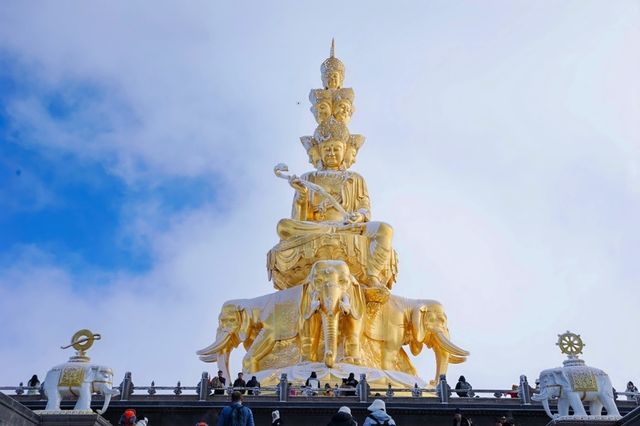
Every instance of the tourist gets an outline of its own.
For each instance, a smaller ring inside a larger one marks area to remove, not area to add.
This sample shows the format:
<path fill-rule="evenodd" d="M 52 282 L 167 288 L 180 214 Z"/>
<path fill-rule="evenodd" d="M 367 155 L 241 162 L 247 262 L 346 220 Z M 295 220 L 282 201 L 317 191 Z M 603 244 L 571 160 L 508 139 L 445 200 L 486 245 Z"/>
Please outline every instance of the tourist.
<path fill-rule="evenodd" d="M 236 387 L 237 388 L 243 388 L 237 390 L 242 394 L 244 394 L 246 390 L 244 388 L 246 387 L 246 383 L 243 379 L 243 373 L 239 372 L 236 380 L 234 381 L 233 385 L 234 391 Z"/>
<path fill-rule="evenodd" d="M 519 397 L 518 393 L 519 389 L 519 386 L 515 384 L 511 386 L 511 392 L 508 392 L 505 394 L 509 395 L 510 398 L 517 398 Z"/>
<path fill-rule="evenodd" d="M 456 408 L 453 419 L 453 426 L 470 426 L 471 423 L 469 421 L 466 417 L 462 416 L 462 413 L 460 409 Z"/>
<path fill-rule="evenodd" d="M 334 393 L 332 388 L 330 384 L 329 383 L 325 383 L 324 390 L 324 395 L 327 396 L 334 396 Z"/>
<path fill-rule="evenodd" d="M 320 382 L 317 377 L 317 375 L 315 371 L 313 371 L 308 379 L 306 380 L 305 385 L 306 386 L 305 393 L 306 396 L 317 396 L 320 388 Z"/>
<path fill-rule="evenodd" d="M 214 395 L 223 395 L 226 382 L 226 378 L 222 376 L 224 375 L 223 374 L 222 370 L 218 370 L 217 376 L 213 377 L 210 381 L 210 387 L 215 390 L 213 391 Z"/>
<path fill-rule="evenodd" d="M 347 378 L 343 378 L 342 381 L 342 382 L 339 388 L 340 390 L 339 396 L 348 396 L 350 395 L 352 391 L 350 391 L 351 387 L 347 384 Z"/>
<path fill-rule="evenodd" d="M 255 426 L 252 412 L 250 408 L 242 405 L 242 394 L 238 391 L 234 391 L 231 396 L 232 404 L 222 409 L 217 421 L 217 426 Z"/>
<path fill-rule="evenodd" d="M 455 387 L 457 395 L 460 397 L 473 397 L 473 392 L 471 391 L 472 387 L 471 384 L 466 381 L 465 377 L 461 375 L 458 382 Z"/>
<path fill-rule="evenodd" d="M 248 391 L 248 395 L 259 395 L 259 390 L 257 390 L 261 387 L 259 382 L 257 381 L 256 376 L 252 376 L 252 378 L 246 383 L 246 387 L 249 388 Z"/>
<path fill-rule="evenodd" d="M 367 408 L 370 413 L 364 421 L 363 426 L 384 425 L 395 425 L 393 418 L 386 413 L 386 406 L 384 401 L 380 399 L 375 399 L 371 405 Z"/>
<path fill-rule="evenodd" d="M 350 391 L 346 394 L 349 396 L 354 396 L 356 395 L 355 390 L 356 389 L 359 382 L 355 379 L 355 377 L 354 373 L 350 373 L 347 379 L 346 383 L 349 387 L 355 389 L 352 391 Z"/>
<path fill-rule="evenodd" d="M 625 392 L 630 393 L 638 393 L 638 388 L 634 385 L 632 381 L 628 381 Z M 634 400 L 636 399 L 638 395 L 626 395 L 627 400 Z"/>
<path fill-rule="evenodd" d="M 137 414 L 135 409 L 129 408 L 124 411 L 119 420 L 118 425 L 129 426 L 146 426 L 150 423 L 146 417 L 140 420 L 137 420 Z"/>
<path fill-rule="evenodd" d="M 279 410 L 276 410 L 272 411 L 272 426 L 280 426 L 283 424 L 280 418 L 280 415 Z"/>
<path fill-rule="evenodd" d="M 341 406 L 337 413 L 333 415 L 330 421 L 327 426 L 357 426 L 357 423 L 353 417 L 350 408 L 346 406 Z"/>
<path fill-rule="evenodd" d="M 34 395 L 38 394 L 39 390 L 40 382 L 37 375 L 34 374 L 31 379 L 27 382 L 27 384 L 30 389 L 28 389 L 27 394 L 28 395 Z"/>
<path fill-rule="evenodd" d="M 197 425 L 194 426 L 208 426 L 208 424 L 206 422 L 202 421 L 195 424 Z"/>

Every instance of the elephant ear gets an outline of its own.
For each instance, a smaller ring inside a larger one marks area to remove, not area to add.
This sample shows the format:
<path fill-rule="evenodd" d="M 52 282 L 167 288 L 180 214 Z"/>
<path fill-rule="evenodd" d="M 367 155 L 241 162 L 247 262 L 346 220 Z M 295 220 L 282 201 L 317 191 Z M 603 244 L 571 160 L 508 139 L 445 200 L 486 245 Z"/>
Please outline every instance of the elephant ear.
<path fill-rule="evenodd" d="M 427 312 L 427 308 L 425 305 L 421 305 L 421 306 L 414 308 L 411 315 L 411 320 L 414 339 L 417 342 L 423 342 L 426 336 L 426 330 L 424 318 Z"/>
<path fill-rule="evenodd" d="M 308 276 L 302 284 L 302 292 L 300 308 L 300 320 L 305 321 L 309 319 L 313 313 L 311 310 L 312 300 L 315 294 L 315 290 L 313 286 L 311 281 Z"/>
<path fill-rule="evenodd" d="M 355 277 L 351 274 L 351 284 L 349 287 L 348 294 L 350 299 L 351 309 L 351 316 L 357 320 L 361 319 L 365 311 L 366 307 L 364 292 L 361 286 Z"/>
<path fill-rule="evenodd" d="M 555 383 L 555 384 L 560 385 L 565 389 L 569 389 L 573 390 L 570 382 L 567 376 L 562 370 L 558 369 L 558 370 L 552 372 Z"/>
<path fill-rule="evenodd" d="M 250 322 L 251 318 L 249 317 L 251 316 L 244 307 L 238 306 L 237 305 L 240 325 L 240 329 L 238 330 L 238 334 L 241 342 L 245 342 L 249 336 Z"/>

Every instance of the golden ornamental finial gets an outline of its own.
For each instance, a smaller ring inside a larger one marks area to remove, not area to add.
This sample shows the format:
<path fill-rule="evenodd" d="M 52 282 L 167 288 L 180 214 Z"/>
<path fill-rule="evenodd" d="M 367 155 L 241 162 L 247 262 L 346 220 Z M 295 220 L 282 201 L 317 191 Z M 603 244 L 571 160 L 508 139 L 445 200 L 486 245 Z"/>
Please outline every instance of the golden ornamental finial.
<path fill-rule="evenodd" d="M 335 57 L 335 40 L 333 37 L 332 39 L 330 51 L 330 57 L 333 58 Z"/>
<path fill-rule="evenodd" d="M 74 361 L 87 362 L 91 359 L 86 355 L 86 351 L 91 348 L 95 340 L 100 340 L 102 335 L 93 333 L 87 329 L 81 329 L 74 334 L 71 339 L 71 344 L 65 346 L 61 346 L 61 349 L 66 349 L 72 347 L 77 351 L 75 356 L 71 357 L 69 361 Z"/>
<path fill-rule="evenodd" d="M 580 336 L 567 330 L 565 333 L 558 335 L 558 340 L 556 344 L 560 349 L 562 353 L 567 355 L 570 357 L 575 357 L 579 354 L 581 354 L 583 349 L 585 345 L 582 340 Z"/>

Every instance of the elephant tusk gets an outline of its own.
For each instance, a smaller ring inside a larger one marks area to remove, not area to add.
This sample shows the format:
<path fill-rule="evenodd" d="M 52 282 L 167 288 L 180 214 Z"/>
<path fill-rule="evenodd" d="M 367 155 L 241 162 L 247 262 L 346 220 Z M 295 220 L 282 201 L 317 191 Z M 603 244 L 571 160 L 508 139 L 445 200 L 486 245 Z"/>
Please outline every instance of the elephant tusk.
<path fill-rule="evenodd" d="M 212 344 L 202 349 L 197 351 L 196 354 L 202 356 L 208 356 L 215 355 L 227 349 L 228 346 L 231 340 L 231 337 L 227 332 L 222 339 L 218 339 Z"/>
<path fill-rule="evenodd" d="M 450 355 L 448 362 L 451 364 L 457 364 L 464 363 L 467 359 L 466 357 L 454 355 Z"/>
<path fill-rule="evenodd" d="M 199 358 L 201 361 L 206 362 L 216 362 L 218 358 L 218 354 L 214 354 L 210 355 L 200 355 Z"/>
<path fill-rule="evenodd" d="M 440 332 L 435 333 L 435 337 L 440 347 L 444 349 L 452 355 L 459 357 L 466 357 L 471 354 L 467 351 L 462 349 L 455 345 L 440 331 Z"/>

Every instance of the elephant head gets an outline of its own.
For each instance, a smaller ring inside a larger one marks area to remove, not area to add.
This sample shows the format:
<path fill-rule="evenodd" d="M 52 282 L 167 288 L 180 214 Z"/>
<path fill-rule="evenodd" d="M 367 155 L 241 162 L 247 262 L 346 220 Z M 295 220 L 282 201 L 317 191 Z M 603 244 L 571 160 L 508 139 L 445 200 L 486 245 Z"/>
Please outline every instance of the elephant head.
<path fill-rule="evenodd" d="M 551 413 L 548 400 L 561 397 L 563 387 L 566 392 L 572 390 L 568 379 L 561 368 L 555 368 L 542 371 L 539 376 L 540 388 L 540 392 L 531 396 L 532 400 L 541 402 L 548 416 L 552 418 L 558 415 L 557 413 L 555 416 Z M 558 407 L 559 411 L 563 411 L 561 415 L 568 415 L 568 405 L 566 404 L 559 403 Z M 566 408 L 563 407 L 564 404 Z"/>
<path fill-rule="evenodd" d="M 89 374 L 85 374 L 84 382 L 90 382 L 92 387 L 92 393 L 95 392 L 100 393 L 104 395 L 104 402 L 101 409 L 97 410 L 99 414 L 104 413 L 108 407 L 112 396 L 116 396 L 120 393 L 117 389 L 113 389 L 113 373 L 112 369 L 107 367 L 94 365 L 89 369 Z"/>
<path fill-rule="evenodd" d="M 249 347 L 251 343 L 249 316 L 244 308 L 235 301 L 229 301 L 224 304 L 218 319 L 219 323 L 216 334 L 216 339 L 214 343 L 196 352 L 201 360 L 205 362 L 217 362 L 219 369 L 223 371 L 223 376 L 229 381 L 231 376 L 229 372 L 229 356 L 231 351 L 237 347 L 243 341 L 245 348 Z"/>
<path fill-rule="evenodd" d="M 301 321 L 308 321 L 314 314 L 320 313 L 325 342 L 325 353 L 324 358 L 325 364 L 329 367 L 333 366 L 337 355 L 338 343 L 339 320 L 348 316 L 355 320 L 361 320 L 365 311 L 365 303 L 364 294 L 358 282 L 352 275 L 346 263 L 339 260 L 324 260 L 314 263 L 304 285 L 301 307 Z"/>
<path fill-rule="evenodd" d="M 450 341 L 446 315 L 443 307 L 440 303 L 433 301 L 418 301 L 411 311 L 411 319 L 412 339 L 410 343 L 411 352 L 416 356 L 421 352 L 424 345 L 434 350 L 436 358 L 436 373 L 435 384 L 440 376 L 446 373 L 449 362 L 455 364 L 465 362 L 469 352 L 458 347 Z"/>

